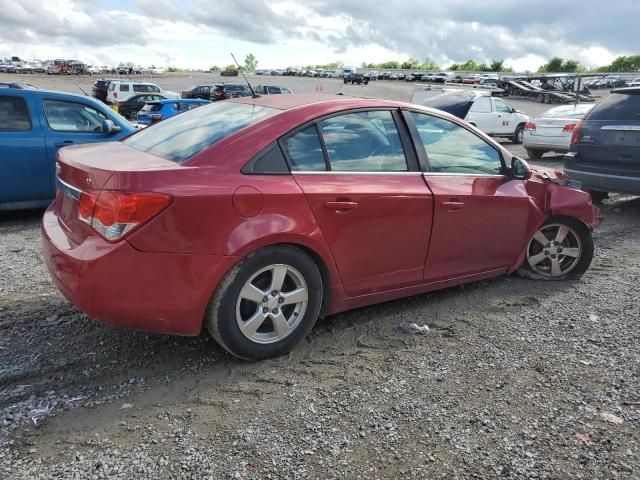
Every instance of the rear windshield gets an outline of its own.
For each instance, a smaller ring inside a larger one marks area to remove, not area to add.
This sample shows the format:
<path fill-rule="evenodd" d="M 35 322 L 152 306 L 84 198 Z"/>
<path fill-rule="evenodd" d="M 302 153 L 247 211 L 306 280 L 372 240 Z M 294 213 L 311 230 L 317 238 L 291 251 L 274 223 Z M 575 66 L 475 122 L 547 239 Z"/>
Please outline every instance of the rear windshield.
<path fill-rule="evenodd" d="M 184 161 L 228 136 L 261 120 L 279 114 L 281 110 L 247 104 L 228 102 L 219 102 L 184 113 L 170 118 L 153 127 L 142 130 L 123 141 L 127 145 L 138 150 L 162 157 L 169 160 L 180 163 Z"/>
<path fill-rule="evenodd" d="M 588 117 L 588 120 L 605 120 L 628 121 L 633 120 L 640 121 L 640 94 L 611 93 L 595 106 Z"/>
<path fill-rule="evenodd" d="M 593 104 L 579 104 L 578 106 L 570 105 L 555 107 L 541 114 L 538 118 L 582 118 L 593 108 Z"/>
<path fill-rule="evenodd" d="M 158 111 L 162 109 L 162 104 L 158 103 L 146 103 L 141 110 L 141 111 L 148 112 Z"/>

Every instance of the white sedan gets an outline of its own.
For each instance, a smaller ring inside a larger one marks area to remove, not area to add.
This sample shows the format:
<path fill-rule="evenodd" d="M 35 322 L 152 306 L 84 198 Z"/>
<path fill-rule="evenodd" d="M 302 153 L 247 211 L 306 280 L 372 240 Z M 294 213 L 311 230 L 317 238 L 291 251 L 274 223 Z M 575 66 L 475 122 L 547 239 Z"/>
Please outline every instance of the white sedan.
<path fill-rule="evenodd" d="M 593 108 L 594 104 L 580 104 L 576 105 L 564 105 L 554 107 L 544 112 L 524 126 L 523 145 L 527 151 L 528 155 L 530 159 L 538 159 L 546 152 L 565 153 L 569 151 L 571 138 L 573 129 L 578 121 L 579 121 Z"/>

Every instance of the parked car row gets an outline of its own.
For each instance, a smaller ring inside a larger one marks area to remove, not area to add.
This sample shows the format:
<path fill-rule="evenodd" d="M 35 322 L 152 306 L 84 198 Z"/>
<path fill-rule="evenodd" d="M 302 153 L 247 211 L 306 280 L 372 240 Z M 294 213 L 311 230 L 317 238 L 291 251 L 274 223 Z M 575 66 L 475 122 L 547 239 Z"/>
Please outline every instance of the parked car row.
<path fill-rule="evenodd" d="M 51 75 L 58 74 L 76 74 L 74 75 L 86 74 L 162 74 L 166 72 L 165 67 L 157 67 L 153 65 L 149 67 L 133 66 L 121 66 L 117 67 L 107 66 L 90 65 L 78 60 L 59 59 L 42 61 L 38 60 L 25 61 L 16 56 L 9 59 L 0 59 L 0 73 L 46 73 Z"/>
<path fill-rule="evenodd" d="M 231 83 L 222 83 L 211 85 L 199 85 L 193 86 L 188 89 L 181 92 L 181 98 L 194 99 L 204 99 L 214 101 L 225 100 L 231 98 L 244 97 L 252 95 L 251 91 L 247 84 L 243 83 Z M 275 85 L 258 85 L 253 89 L 257 95 L 290 94 L 294 92 L 287 87 Z"/>

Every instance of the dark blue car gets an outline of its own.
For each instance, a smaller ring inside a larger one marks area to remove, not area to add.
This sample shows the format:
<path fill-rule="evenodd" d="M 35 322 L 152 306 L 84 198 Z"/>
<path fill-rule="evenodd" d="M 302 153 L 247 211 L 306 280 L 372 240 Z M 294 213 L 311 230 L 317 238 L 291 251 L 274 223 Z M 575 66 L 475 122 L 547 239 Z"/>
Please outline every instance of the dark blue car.
<path fill-rule="evenodd" d="M 89 97 L 52 91 L 7 88 L 0 91 L 0 210 L 12 210 L 43 207 L 49 204 L 55 196 L 55 162 L 58 149 L 67 145 L 119 140 L 135 131 L 134 126 L 102 103 Z"/>
<path fill-rule="evenodd" d="M 143 108 L 137 113 L 137 122 L 144 125 L 150 125 L 162 120 L 201 106 L 212 102 L 198 99 L 168 99 L 156 101 L 147 102 Z"/>

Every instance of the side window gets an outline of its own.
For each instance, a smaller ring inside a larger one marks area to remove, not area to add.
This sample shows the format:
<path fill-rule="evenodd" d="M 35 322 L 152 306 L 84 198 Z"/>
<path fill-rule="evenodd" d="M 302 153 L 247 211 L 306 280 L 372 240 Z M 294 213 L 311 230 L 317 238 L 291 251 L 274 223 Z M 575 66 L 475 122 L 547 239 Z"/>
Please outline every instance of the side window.
<path fill-rule="evenodd" d="M 267 86 L 268 92 L 268 94 L 280 94 L 281 92 L 280 87 L 270 86 L 268 88 Z"/>
<path fill-rule="evenodd" d="M 293 135 L 282 142 L 284 149 L 289 160 L 293 171 L 326 171 L 326 166 L 324 156 L 315 125 L 311 125 Z"/>
<path fill-rule="evenodd" d="M 9 96 L 0 96 L 0 131 L 29 131 L 32 127 L 29 112 L 24 98 Z"/>
<path fill-rule="evenodd" d="M 498 99 L 494 99 L 495 102 L 496 112 L 501 113 L 511 113 L 511 109 L 508 106 L 504 101 Z"/>
<path fill-rule="evenodd" d="M 120 84 L 120 90 L 121 92 L 126 91 L 126 92 L 130 91 L 129 84 Z"/>
<path fill-rule="evenodd" d="M 116 85 L 115 83 L 110 83 L 108 87 L 109 92 L 110 91 L 113 91 L 115 89 Z"/>
<path fill-rule="evenodd" d="M 58 100 L 43 100 L 43 106 L 47 122 L 51 130 L 59 132 L 80 132 L 91 133 L 102 132 L 103 126 L 103 121 L 108 118 L 90 106 L 80 103 Z"/>
<path fill-rule="evenodd" d="M 291 90 L 285 87 L 281 87 L 281 93 L 286 94 L 290 94 L 292 93 Z"/>
<path fill-rule="evenodd" d="M 491 113 L 491 99 L 488 97 L 478 97 L 474 102 L 470 109 L 470 112 L 479 113 Z"/>
<path fill-rule="evenodd" d="M 154 85 L 147 85 L 147 91 L 150 92 L 156 93 L 160 93 L 161 89 L 158 87 Z"/>
<path fill-rule="evenodd" d="M 474 175 L 498 175 L 502 173 L 502 163 L 499 151 L 478 136 L 453 122 L 426 114 L 411 112 L 427 154 L 430 166 L 430 172 L 439 173 L 458 173 Z"/>
<path fill-rule="evenodd" d="M 346 114 L 327 119 L 319 123 L 326 146 L 332 171 L 350 171 L 373 172 L 408 171 L 407 163 L 398 132 L 391 111 L 369 111 Z"/>

